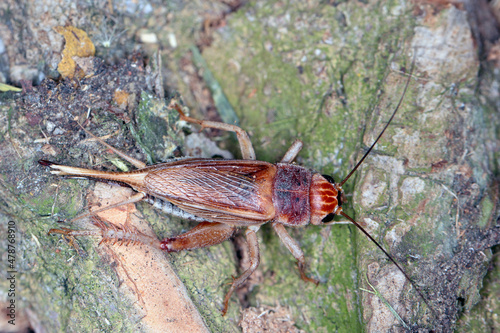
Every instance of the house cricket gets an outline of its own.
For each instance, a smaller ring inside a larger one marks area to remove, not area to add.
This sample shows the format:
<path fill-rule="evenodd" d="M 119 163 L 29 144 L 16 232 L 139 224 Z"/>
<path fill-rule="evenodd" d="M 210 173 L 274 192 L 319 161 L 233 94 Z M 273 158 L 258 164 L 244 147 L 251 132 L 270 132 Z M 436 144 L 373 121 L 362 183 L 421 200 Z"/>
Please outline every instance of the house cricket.
<path fill-rule="evenodd" d="M 200 120 L 187 116 L 177 103 L 173 107 L 179 114 L 181 120 L 207 128 L 236 132 L 243 160 L 229 160 L 194 158 L 179 159 L 150 166 L 123 153 L 99 139 L 101 143 L 138 169 L 128 172 L 108 172 L 61 165 L 41 159 L 40 164 L 50 167 L 52 174 L 74 178 L 85 178 L 115 182 L 131 187 L 137 192 L 127 200 L 77 216 L 75 220 L 115 207 L 144 200 L 156 207 L 170 214 L 199 222 L 197 226 L 181 235 L 156 242 L 144 241 L 168 252 L 191 250 L 215 245 L 231 238 L 237 229 L 244 227 L 249 250 L 250 265 L 238 278 L 234 279 L 224 298 L 222 314 L 226 314 L 231 294 L 246 281 L 259 265 L 260 259 L 257 232 L 263 224 L 270 223 L 280 239 L 296 260 L 301 280 L 318 284 L 318 280 L 306 275 L 306 260 L 299 244 L 290 236 L 285 227 L 303 227 L 309 224 L 328 226 L 339 222 L 333 221 L 334 215 L 341 215 L 351 222 L 375 244 L 403 274 L 427 305 L 432 310 L 420 290 L 403 269 L 381 245 L 356 221 L 343 211 L 344 192 L 342 187 L 365 160 L 390 124 L 402 104 L 412 76 L 410 73 L 401 97 L 390 118 L 374 142 L 348 175 L 337 184 L 332 177 L 313 172 L 306 168 L 292 163 L 304 145 L 297 139 L 287 151 L 279 163 L 274 164 L 256 160 L 254 149 L 247 133 L 238 126 L 212 121 Z M 120 242 L 143 242 L 142 238 L 129 229 L 106 231 L 106 225 L 98 224 L 99 230 L 92 235 L 100 234 L 106 242 L 114 238 Z M 91 235 L 85 232 L 66 229 L 51 229 L 50 233 L 58 233 L 70 236 Z"/>

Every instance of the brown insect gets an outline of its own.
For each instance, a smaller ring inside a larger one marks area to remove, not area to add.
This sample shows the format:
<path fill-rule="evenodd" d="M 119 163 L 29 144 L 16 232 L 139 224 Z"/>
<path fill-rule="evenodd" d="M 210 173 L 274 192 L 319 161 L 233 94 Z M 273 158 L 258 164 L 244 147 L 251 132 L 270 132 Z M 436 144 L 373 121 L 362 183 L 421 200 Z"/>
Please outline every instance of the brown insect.
<path fill-rule="evenodd" d="M 330 225 L 338 222 L 332 221 L 334 215 L 342 215 L 355 225 L 386 254 L 414 287 L 427 304 L 423 295 L 396 261 L 354 220 L 342 211 L 343 195 L 342 186 L 354 173 L 369 154 L 393 119 L 401 104 L 411 79 L 411 74 L 400 100 L 391 117 L 373 144 L 345 179 L 336 184 L 332 177 L 319 174 L 292 163 L 302 147 L 302 141 L 296 140 L 285 154 L 280 163 L 273 164 L 256 160 L 254 149 L 246 132 L 238 126 L 218 122 L 198 120 L 185 115 L 180 106 L 174 105 L 182 120 L 199 125 L 203 127 L 235 132 L 240 143 L 243 160 L 229 160 L 190 158 L 147 166 L 142 162 L 130 157 L 101 141 L 106 146 L 139 169 L 128 172 L 107 172 L 60 165 L 41 159 L 39 163 L 52 169 L 51 173 L 62 176 L 90 178 L 121 183 L 131 187 L 138 193 L 126 201 L 96 210 L 90 214 L 125 204 L 145 200 L 168 213 L 199 222 L 193 229 L 179 236 L 165 239 L 159 243 L 160 248 L 168 252 L 197 249 L 218 244 L 230 238 L 239 227 L 246 227 L 246 237 L 249 248 L 250 266 L 243 274 L 234 280 L 225 297 L 222 313 L 226 313 L 230 296 L 259 266 L 259 246 L 256 233 L 263 224 L 270 223 L 283 243 L 297 260 L 301 279 L 318 284 L 316 279 L 308 277 L 305 272 L 306 263 L 300 246 L 288 233 L 284 227 L 302 227 L 308 225 Z M 142 239 L 129 230 L 106 232 L 105 227 L 100 226 L 103 239 L 115 238 L 125 242 L 138 242 Z M 50 233 L 60 233 L 73 236 L 88 235 L 67 229 L 62 230 L 52 229 Z M 90 215 L 85 214 L 74 219 Z"/>

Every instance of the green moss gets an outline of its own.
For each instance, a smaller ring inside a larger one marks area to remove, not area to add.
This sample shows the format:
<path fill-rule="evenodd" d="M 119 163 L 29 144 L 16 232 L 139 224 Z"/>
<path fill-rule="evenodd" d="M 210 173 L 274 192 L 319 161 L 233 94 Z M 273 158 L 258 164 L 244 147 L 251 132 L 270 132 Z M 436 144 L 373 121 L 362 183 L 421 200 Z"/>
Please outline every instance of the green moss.
<path fill-rule="evenodd" d="M 20 198 L 29 209 L 34 213 L 40 216 L 56 216 L 73 217 L 81 210 L 82 204 L 82 195 L 81 193 L 82 183 L 88 183 L 87 181 L 71 180 L 68 179 L 57 184 L 58 188 L 53 187 L 46 191 L 41 192 L 36 195 L 33 193 L 24 193 L 20 195 Z"/>
<path fill-rule="evenodd" d="M 159 99 L 143 91 L 141 98 L 136 114 L 136 124 L 129 123 L 129 127 L 135 139 L 147 155 L 147 161 L 149 165 L 163 161 L 172 156 L 174 151 L 181 142 L 181 138 L 177 132 L 171 129 L 175 118 L 168 115 L 171 114 L 176 115 L 176 112 L 169 111 L 166 107 L 165 101 Z"/>
<path fill-rule="evenodd" d="M 22 266 L 18 267 L 20 273 L 29 271 L 30 274 L 23 274 L 18 286 L 20 291 L 19 299 L 29 299 L 32 310 L 38 313 L 45 313 L 47 309 L 51 309 L 52 316 L 49 323 L 47 318 L 41 318 L 44 327 L 55 332 L 66 332 L 69 328 L 83 330 L 89 327 L 97 327 L 104 332 L 125 331 L 133 331 L 134 321 L 138 322 L 140 318 L 129 318 L 131 321 L 123 321 L 123 314 L 128 313 L 131 305 L 118 294 L 116 275 L 112 268 L 94 251 L 98 244 L 93 240 L 81 238 L 77 242 L 87 257 L 82 257 L 71 247 L 58 237 L 52 237 L 45 234 L 49 227 L 46 222 L 32 220 L 32 226 L 27 230 L 20 230 L 20 236 L 24 238 L 24 242 L 20 244 L 18 255 L 30 259 L 22 262 Z"/>
<path fill-rule="evenodd" d="M 491 220 L 492 212 L 495 207 L 495 204 L 494 204 L 489 196 L 485 196 L 481 201 L 480 205 L 481 211 L 481 218 L 478 222 L 478 226 L 481 228 L 486 228 Z"/>

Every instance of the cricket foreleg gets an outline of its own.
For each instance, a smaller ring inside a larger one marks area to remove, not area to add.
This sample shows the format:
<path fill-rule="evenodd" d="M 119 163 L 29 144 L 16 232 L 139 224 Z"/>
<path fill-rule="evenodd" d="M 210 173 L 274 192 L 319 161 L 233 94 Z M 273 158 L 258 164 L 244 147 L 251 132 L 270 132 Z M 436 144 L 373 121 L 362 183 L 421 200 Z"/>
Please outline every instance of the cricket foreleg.
<path fill-rule="evenodd" d="M 237 228 L 221 223 L 202 222 L 192 229 L 191 230 L 176 237 L 168 238 L 164 239 L 160 244 L 160 248 L 168 252 L 176 252 L 186 250 L 191 250 L 199 248 L 207 247 L 221 243 L 231 237 Z"/>
<path fill-rule="evenodd" d="M 223 130 L 232 132 L 236 133 L 237 137 L 240 147 L 243 159 L 248 160 L 255 160 L 256 158 L 254 150 L 251 142 L 246 131 L 235 125 L 228 124 L 219 122 L 200 120 L 190 117 L 186 116 L 179 105 L 175 103 L 174 107 L 179 113 L 182 120 L 199 125 L 203 128 L 211 128 Z"/>
<path fill-rule="evenodd" d="M 246 231 L 246 238 L 249 249 L 249 253 L 250 267 L 237 278 L 233 280 L 232 284 L 227 293 L 224 300 L 224 306 L 222 312 L 223 317 L 226 314 L 228 307 L 229 300 L 233 292 L 245 282 L 252 273 L 256 270 L 259 265 L 260 261 L 260 257 L 258 241 L 256 232 L 258 229 L 258 227 L 249 227 Z"/>
<path fill-rule="evenodd" d="M 300 247 L 298 243 L 289 235 L 282 223 L 277 222 L 273 222 L 272 225 L 273 228 L 278 235 L 280 239 L 287 248 L 297 260 L 297 263 L 301 277 L 304 281 L 319 284 L 318 280 L 308 277 L 305 273 L 305 266 L 306 266 L 303 252 Z"/>

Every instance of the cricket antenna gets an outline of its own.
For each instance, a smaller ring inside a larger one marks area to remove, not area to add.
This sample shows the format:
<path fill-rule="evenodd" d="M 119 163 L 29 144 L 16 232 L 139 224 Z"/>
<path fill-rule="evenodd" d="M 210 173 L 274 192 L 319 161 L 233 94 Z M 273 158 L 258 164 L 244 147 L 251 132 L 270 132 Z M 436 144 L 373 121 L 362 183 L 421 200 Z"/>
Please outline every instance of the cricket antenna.
<path fill-rule="evenodd" d="M 348 215 L 342 211 L 339 213 L 346 218 L 352 223 L 360 230 L 379 248 L 389 259 L 399 270 L 405 277 L 415 289 L 424 302 L 436 318 L 437 318 L 436 312 L 434 310 L 430 305 L 420 290 L 403 269 L 393 258 L 367 231 L 357 222 L 352 218 Z"/>
<path fill-rule="evenodd" d="M 403 269 L 383 247 L 364 229 L 361 225 L 348 215 L 341 210 L 340 210 L 339 214 L 345 217 L 352 223 L 374 243 L 387 257 L 398 269 L 405 277 L 415 289 L 424 302 L 437 319 L 437 315 L 434 309 L 431 307 L 422 293 L 415 283 L 412 281 L 408 275 Z M 367 151 L 361 159 L 352 170 L 337 186 L 341 187 L 353 174 L 359 167 L 370 153 L 379 140 L 386 130 L 396 114 L 402 104 L 412 76 L 415 65 L 415 56 L 413 59 L 409 77 L 405 85 L 403 93 L 397 105 L 390 118 L 374 142 Z"/>
<path fill-rule="evenodd" d="M 399 109 L 403 101 L 410 82 L 415 64 L 415 57 L 414 57 L 411 68 L 409 77 L 407 81 L 402 95 L 397 105 L 390 118 L 374 142 L 361 159 L 351 171 L 339 184 L 341 186 L 348 180 L 363 162 L 370 153 L 392 121 L 394 117 Z"/>

